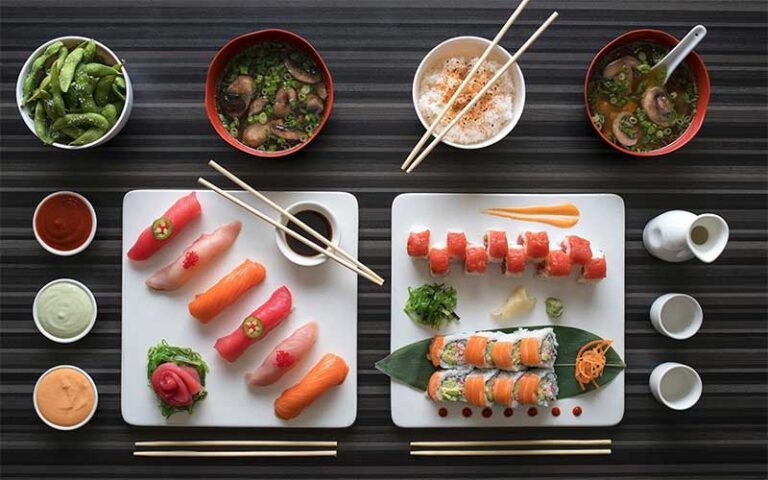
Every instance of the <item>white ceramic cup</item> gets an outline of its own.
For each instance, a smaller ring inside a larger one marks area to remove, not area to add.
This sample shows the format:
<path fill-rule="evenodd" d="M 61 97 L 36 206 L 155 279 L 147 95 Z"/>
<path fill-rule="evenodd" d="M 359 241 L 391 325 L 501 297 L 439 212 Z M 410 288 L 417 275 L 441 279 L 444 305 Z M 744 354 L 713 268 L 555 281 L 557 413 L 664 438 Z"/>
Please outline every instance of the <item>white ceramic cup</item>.
<path fill-rule="evenodd" d="M 75 430 L 82 427 L 89 422 L 97 410 L 98 402 L 98 390 L 95 383 L 89 374 L 78 367 L 71 365 L 61 365 L 51 368 L 42 374 L 36 382 L 33 392 L 33 403 L 36 413 L 43 422 L 50 427 L 58 430 L 67 431 Z M 90 383 L 93 389 L 94 395 L 94 404 L 92 409 L 88 416 L 81 422 L 75 425 L 65 426 L 54 424 L 42 415 L 37 402 L 37 394 L 40 382 L 46 375 L 54 371 L 63 368 L 69 368 L 83 374 Z"/>
<path fill-rule="evenodd" d="M 32 224 L 34 234 L 37 241 L 44 249 L 53 254 L 60 256 L 71 256 L 79 253 L 85 250 L 92 242 L 95 236 L 97 225 L 97 218 L 95 210 L 91 203 L 83 196 L 75 192 L 69 191 L 58 191 L 47 196 L 39 202 L 34 212 Z M 82 245 L 72 250 L 59 250 L 52 247 L 45 243 L 40 236 L 37 230 L 37 216 L 42 205 L 50 198 L 65 194 L 71 195 L 78 198 L 85 203 L 90 213 L 92 222 L 91 230 L 87 239 Z"/>
<path fill-rule="evenodd" d="M 669 408 L 676 410 L 685 410 L 694 406 L 700 398 L 703 390 L 702 380 L 696 371 L 689 366 L 674 362 L 667 362 L 659 365 L 652 371 L 649 381 L 650 391 L 658 401 Z"/>
<path fill-rule="evenodd" d="M 95 324 L 97 316 L 97 302 L 91 290 L 84 284 L 75 280 L 67 278 L 62 278 L 50 282 L 41 288 L 36 295 L 32 305 L 34 323 L 42 335 L 54 342 L 65 344 L 75 342 L 85 337 L 92 329 Z M 57 283 L 70 283 L 82 289 L 88 295 L 93 307 L 93 313 L 88 325 L 83 331 L 74 337 L 66 338 L 58 337 L 45 330 L 39 319 L 38 312 L 38 307 L 39 299 L 44 290 Z"/>
<path fill-rule="evenodd" d="M 697 333 L 703 323 L 703 310 L 699 303 L 691 296 L 679 293 L 668 293 L 657 298 L 653 303 L 650 310 L 651 323 L 658 332 L 668 337 L 678 340 L 688 339 Z"/>
<path fill-rule="evenodd" d="M 412 87 L 412 97 L 415 110 L 419 119 L 427 130 L 430 125 L 422 114 L 418 106 L 422 80 L 425 74 L 433 69 L 441 62 L 452 57 L 462 56 L 468 59 L 480 56 L 492 41 L 481 37 L 471 36 L 460 36 L 446 40 L 435 47 L 425 56 L 419 65 L 415 74 Z M 515 91 L 513 100 L 512 117 L 506 126 L 493 136 L 481 142 L 472 144 L 461 144 L 443 139 L 442 143 L 461 149 L 480 149 L 496 143 L 505 137 L 514 129 L 522 114 L 525 102 L 526 91 L 524 78 L 520 66 L 516 63 L 507 70 L 507 74 L 511 77 Z M 511 54 L 501 46 L 497 45 L 488 58 L 502 65 L 511 59 Z"/>
<path fill-rule="evenodd" d="M 19 74 L 16 85 L 16 102 L 20 115 L 31 132 L 37 137 L 34 125 L 34 115 L 28 106 L 22 106 L 23 92 L 23 83 L 35 59 L 52 43 L 60 41 L 71 50 L 81 43 L 91 39 L 83 36 L 62 36 L 48 41 L 41 45 L 32 53 L 24 64 Z M 61 149 L 74 150 L 91 148 L 102 144 L 115 137 L 127 123 L 133 106 L 133 88 L 127 71 L 124 66 L 122 70 L 126 86 L 125 103 L 123 109 L 114 125 L 101 137 L 93 142 L 83 145 L 73 145 L 55 142 L 50 145 Z M 97 57 L 105 59 L 113 64 L 124 63 L 113 51 L 99 41 L 93 40 L 97 48 Z"/>
<path fill-rule="evenodd" d="M 285 209 L 289 212 L 294 215 L 302 211 L 311 210 L 318 212 L 327 218 L 330 224 L 332 234 L 330 239 L 331 243 L 338 246 L 341 240 L 340 236 L 341 232 L 336 218 L 331 210 L 323 204 L 312 201 L 303 201 L 292 204 Z M 287 259 L 296 264 L 301 266 L 310 267 L 319 265 L 327 261 L 328 257 L 319 253 L 313 256 L 303 256 L 293 251 L 287 243 L 286 234 L 281 230 L 275 228 L 276 242 L 280 251 Z M 279 221 L 282 225 L 288 225 L 289 219 L 285 215 L 281 215 Z"/>

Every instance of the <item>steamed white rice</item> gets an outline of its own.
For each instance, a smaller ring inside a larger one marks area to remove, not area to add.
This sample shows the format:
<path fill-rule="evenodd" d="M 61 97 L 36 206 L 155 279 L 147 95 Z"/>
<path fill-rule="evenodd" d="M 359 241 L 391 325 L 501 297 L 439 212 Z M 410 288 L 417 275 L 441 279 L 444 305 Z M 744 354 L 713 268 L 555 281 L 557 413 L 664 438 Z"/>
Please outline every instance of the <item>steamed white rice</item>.
<path fill-rule="evenodd" d="M 445 136 L 446 140 L 461 144 L 476 144 L 488 139 L 500 132 L 513 118 L 514 85 L 510 73 L 506 72 L 492 86 L 484 96 Z M 427 123 L 431 124 L 444 108 L 448 101 L 479 58 L 452 57 L 444 61 L 425 74 L 421 82 L 418 100 L 418 108 Z M 462 93 L 452 109 L 446 115 L 437 127 L 438 133 L 469 103 L 474 96 L 503 65 L 497 62 L 486 60 Z"/>

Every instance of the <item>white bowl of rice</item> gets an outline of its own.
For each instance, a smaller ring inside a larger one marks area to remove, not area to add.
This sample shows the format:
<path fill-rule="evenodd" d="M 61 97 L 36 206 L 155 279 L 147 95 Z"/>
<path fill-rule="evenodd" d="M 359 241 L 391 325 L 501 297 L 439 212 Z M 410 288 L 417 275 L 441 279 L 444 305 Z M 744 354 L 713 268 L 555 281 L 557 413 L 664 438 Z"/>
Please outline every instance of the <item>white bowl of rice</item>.
<path fill-rule="evenodd" d="M 420 63 L 414 78 L 412 90 L 413 102 L 418 118 L 426 129 L 438 117 L 455 91 L 491 42 L 484 38 L 472 36 L 461 36 L 446 40 L 431 50 Z M 484 95 L 484 96 L 443 138 L 442 143 L 461 149 L 479 149 L 492 145 L 508 135 L 518 122 L 522 114 L 525 101 L 525 84 L 521 69 L 516 62 Z M 512 56 L 502 47 L 497 45 L 453 106 L 445 116 L 434 133 L 436 136 L 468 104 L 475 95 Z"/>

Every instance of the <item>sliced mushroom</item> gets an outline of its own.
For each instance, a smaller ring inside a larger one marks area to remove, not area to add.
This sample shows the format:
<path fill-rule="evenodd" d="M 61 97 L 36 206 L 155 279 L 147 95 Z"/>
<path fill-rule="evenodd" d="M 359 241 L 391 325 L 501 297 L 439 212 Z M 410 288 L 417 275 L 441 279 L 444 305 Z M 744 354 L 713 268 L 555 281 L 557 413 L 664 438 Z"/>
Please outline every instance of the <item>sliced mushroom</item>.
<path fill-rule="evenodd" d="M 625 71 L 627 83 L 631 85 L 633 78 L 633 72 L 641 63 L 638 59 L 632 56 L 623 56 L 609 63 L 604 69 L 603 74 L 603 78 L 609 80 L 613 79 L 621 73 Z"/>
<path fill-rule="evenodd" d="M 325 82 L 319 82 L 315 87 L 316 92 L 319 97 L 324 101 L 327 97 L 327 90 Z"/>
<path fill-rule="evenodd" d="M 275 123 L 271 125 L 271 132 L 275 135 L 289 141 L 298 141 L 300 142 L 306 140 L 306 133 L 301 130 L 293 129 L 282 124 Z"/>
<path fill-rule="evenodd" d="M 254 81 L 250 76 L 240 75 L 228 85 L 223 97 L 223 109 L 226 114 L 235 117 L 241 117 L 249 107 L 251 97 L 254 91 Z"/>
<path fill-rule="evenodd" d="M 255 115 L 260 113 L 264 108 L 269 101 L 264 97 L 258 97 L 251 102 L 248 112 L 248 115 Z"/>
<path fill-rule="evenodd" d="M 291 102 L 295 102 L 297 99 L 297 94 L 295 89 L 290 87 L 286 89 L 286 91 L 288 95 L 288 101 Z"/>
<path fill-rule="evenodd" d="M 630 112 L 622 112 L 614 118 L 611 129 L 618 142 L 623 145 L 629 147 L 633 146 L 639 142 L 639 131 L 636 127 L 632 128 L 634 135 L 633 137 L 624 132 L 621 128 L 621 122 L 630 116 Z"/>
<path fill-rule="evenodd" d="M 270 130 L 270 125 L 268 124 L 263 125 L 258 123 L 256 123 L 244 128 L 242 135 L 242 141 L 247 145 L 253 147 L 257 147 L 263 144 L 268 138 Z"/>
<path fill-rule="evenodd" d="M 273 106 L 273 113 L 276 117 L 281 118 L 285 118 L 291 111 L 289 103 L 289 95 L 286 89 L 282 88 L 277 90 L 275 98 L 275 102 Z"/>
<path fill-rule="evenodd" d="M 314 69 L 312 71 L 308 71 L 304 70 L 297 65 L 293 63 L 290 59 L 286 59 L 285 62 L 286 67 L 291 75 L 297 80 L 304 83 L 311 84 L 319 83 L 322 79 L 322 74 Z"/>
<path fill-rule="evenodd" d="M 306 107 L 308 111 L 316 113 L 321 113 L 324 109 L 324 103 L 322 99 L 316 95 L 312 94 L 309 94 L 306 99 Z"/>
<path fill-rule="evenodd" d="M 664 127 L 668 127 L 673 124 L 675 117 L 674 105 L 663 88 L 656 86 L 647 89 L 644 93 L 641 102 L 642 107 L 649 119 L 658 125 Z"/>

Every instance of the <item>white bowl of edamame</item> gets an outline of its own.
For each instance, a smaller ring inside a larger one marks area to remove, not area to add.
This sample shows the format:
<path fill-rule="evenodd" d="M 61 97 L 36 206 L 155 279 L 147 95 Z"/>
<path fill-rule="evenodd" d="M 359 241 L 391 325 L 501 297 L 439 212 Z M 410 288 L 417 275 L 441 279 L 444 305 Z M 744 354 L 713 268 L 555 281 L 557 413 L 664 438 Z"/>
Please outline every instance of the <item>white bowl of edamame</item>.
<path fill-rule="evenodd" d="M 93 39 L 79 36 L 62 36 L 44 43 L 34 51 L 23 65 L 16 84 L 16 101 L 21 117 L 31 132 L 45 144 L 68 150 L 86 149 L 100 145 L 115 137 L 127 123 L 133 104 L 133 91 L 131 82 L 122 60 L 107 46 Z"/>

